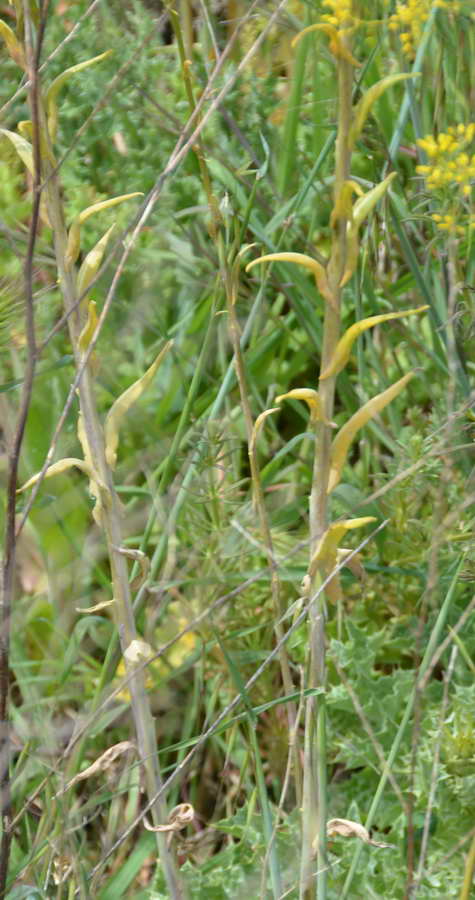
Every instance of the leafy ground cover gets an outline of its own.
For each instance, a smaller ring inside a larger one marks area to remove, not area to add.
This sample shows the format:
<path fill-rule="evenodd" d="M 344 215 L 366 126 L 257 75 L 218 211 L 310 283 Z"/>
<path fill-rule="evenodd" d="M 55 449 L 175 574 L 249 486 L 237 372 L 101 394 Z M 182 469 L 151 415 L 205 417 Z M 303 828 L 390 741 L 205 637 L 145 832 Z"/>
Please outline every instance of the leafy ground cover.
<path fill-rule="evenodd" d="M 471 2 L 237 2 L 59 2 L 1 5 L 2 61 L 0 155 L 0 377 L 4 543 L 0 701 L 11 725 L 1 738 L 3 807 L 0 882 L 5 897 L 262 898 L 469 898 L 475 860 L 474 804 L 473 457 L 473 180 L 475 176 L 474 81 L 475 25 Z M 65 71 L 103 54 L 103 58 L 63 77 Z"/>

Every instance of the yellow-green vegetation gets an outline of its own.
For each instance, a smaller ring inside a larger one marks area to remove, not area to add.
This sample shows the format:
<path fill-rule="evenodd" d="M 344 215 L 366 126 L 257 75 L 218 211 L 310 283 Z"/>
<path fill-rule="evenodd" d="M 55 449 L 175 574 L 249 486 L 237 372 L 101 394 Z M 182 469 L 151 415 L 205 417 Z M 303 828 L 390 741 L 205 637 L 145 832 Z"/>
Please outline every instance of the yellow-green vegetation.
<path fill-rule="evenodd" d="M 469 898 L 475 867 L 473 830 L 475 615 L 473 592 L 473 230 L 475 17 L 470 2 L 358 0 L 181 2 L 74 3 L 16 0 L 1 11 L 0 166 L 0 400 L 4 494 L 0 658 L 0 769 L 0 897 L 151 898 L 155 900 L 408 897 Z"/>

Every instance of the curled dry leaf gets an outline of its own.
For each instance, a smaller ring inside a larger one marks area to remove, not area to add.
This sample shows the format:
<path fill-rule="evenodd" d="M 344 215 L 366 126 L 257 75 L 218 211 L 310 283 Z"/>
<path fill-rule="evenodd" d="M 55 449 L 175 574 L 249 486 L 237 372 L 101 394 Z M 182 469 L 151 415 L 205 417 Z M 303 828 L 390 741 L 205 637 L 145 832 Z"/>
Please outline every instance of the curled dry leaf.
<path fill-rule="evenodd" d="M 264 411 L 258 416 L 254 424 L 249 448 L 250 452 L 254 451 L 259 432 L 268 416 L 269 416 L 276 412 L 280 412 L 280 407 L 271 408 Z"/>
<path fill-rule="evenodd" d="M 150 568 L 150 561 L 144 552 L 136 549 L 131 549 L 123 547 L 112 547 L 115 551 L 139 564 L 140 570 L 139 574 L 131 583 L 131 589 L 136 590 L 143 584 L 148 576 Z"/>
<path fill-rule="evenodd" d="M 148 831 L 165 833 L 169 832 L 173 833 L 182 830 L 192 823 L 195 816 L 195 812 L 193 806 L 188 803 L 182 803 L 175 807 L 170 811 L 167 824 L 156 826 L 151 826 L 144 818 L 144 823 L 145 827 Z"/>
<path fill-rule="evenodd" d="M 320 376 L 320 380 L 335 376 L 341 372 L 347 363 L 350 357 L 352 347 L 356 339 L 360 335 L 366 330 L 384 322 L 418 314 L 428 309 L 427 304 L 420 307 L 398 312 L 377 315 L 366 318 L 356 323 L 349 328 L 338 342 L 331 360 L 328 366 Z"/>
<path fill-rule="evenodd" d="M 324 416 L 321 401 L 318 392 L 313 389 L 307 388 L 296 388 L 284 394 L 280 395 L 276 398 L 276 402 L 280 403 L 285 399 L 295 399 L 305 401 L 309 407 L 310 411 L 310 421 L 313 425 L 318 421 L 322 422 L 326 425 L 332 427 L 337 427 Z"/>
<path fill-rule="evenodd" d="M 372 846 L 383 849 L 395 849 L 394 845 L 389 844 L 384 842 L 380 842 L 372 840 L 366 828 L 360 823 L 345 819 L 336 818 L 327 821 L 327 836 L 332 837 L 336 835 L 344 837 L 355 837 L 361 840 L 365 843 Z"/>
<path fill-rule="evenodd" d="M 153 656 L 152 647 L 144 641 L 134 638 L 124 652 L 124 656 L 127 662 L 134 664 L 139 663 L 148 659 Z"/>
<path fill-rule="evenodd" d="M 357 553 L 356 554 L 349 548 L 338 548 L 336 556 L 336 560 L 337 564 L 341 564 L 349 568 L 353 575 L 363 581 L 366 577 L 366 573 L 361 560 L 361 554 Z M 352 559 L 347 560 L 350 555 Z"/>
<path fill-rule="evenodd" d="M 333 441 L 331 450 L 330 469 L 328 488 L 328 494 L 336 487 L 340 480 L 343 467 L 345 463 L 349 448 L 358 431 L 372 418 L 384 409 L 386 405 L 399 394 L 414 376 L 414 372 L 408 373 L 387 389 L 374 397 L 361 407 L 345 424 L 340 430 Z"/>
<path fill-rule="evenodd" d="M 130 750 L 135 750 L 135 745 L 129 741 L 122 741 L 109 748 L 92 764 L 87 768 L 78 774 L 60 791 L 55 795 L 57 797 L 69 790 L 75 784 L 80 781 L 91 777 L 101 771 L 104 771 L 111 766 L 117 757 Z"/>
<path fill-rule="evenodd" d="M 48 478 L 63 473 L 69 469 L 74 467 L 78 468 L 90 477 L 92 477 L 92 473 L 88 464 L 83 460 L 75 458 L 64 458 L 48 467 L 44 475 L 44 478 Z M 30 478 L 22 487 L 17 490 L 17 493 L 21 493 L 36 484 L 41 474 L 40 471 Z"/>
<path fill-rule="evenodd" d="M 173 344 L 173 341 L 168 341 L 144 375 L 133 384 L 115 401 L 106 418 L 105 425 L 105 445 L 106 459 L 111 468 L 115 467 L 117 456 L 117 449 L 119 441 L 119 429 L 123 418 L 130 408 L 138 399 L 151 382 L 163 360 Z"/>
<path fill-rule="evenodd" d="M 117 601 L 113 598 L 108 600 L 102 601 L 91 607 L 85 608 L 80 608 L 76 607 L 76 612 L 83 614 L 88 614 L 97 612 L 102 610 L 112 605 Z"/>

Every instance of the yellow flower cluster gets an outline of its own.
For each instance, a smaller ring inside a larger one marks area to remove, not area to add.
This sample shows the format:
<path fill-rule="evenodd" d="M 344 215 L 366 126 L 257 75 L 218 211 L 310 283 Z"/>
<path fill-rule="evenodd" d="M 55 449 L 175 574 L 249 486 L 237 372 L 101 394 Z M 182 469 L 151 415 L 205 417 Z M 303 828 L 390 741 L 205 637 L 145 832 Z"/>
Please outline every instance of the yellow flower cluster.
<path fill-rule="evenodd" d="M 331 11 L 322 15 L 322 20 L 340 30 L 350 28 L 354 24 L 354 20 L 352 12 L 352 0 L 323 0 L 322 5 Z"/>
<path fill-rule="evenodd" d="M 475 122 L 467 125 L 460 124 L 455 127 L 450 127 L 446 133 L 440 133 L 436 139 L 430 135 L 416 142 L 424 150 L 430 161 L 428 165 L 417 166 L 416 171 L 426 176 L 427 186 L 431 191 L 450 186 L 459 186 L 463 195 L 468 197 L 471 193 L 471 181 L 475 176 L 475 154 L 470 155 L 465 151 L 475 136 Z"/>
<path fill-rule="evenodd" d="M 428 189 L 434 191 L 450 188 L 459 189 L 463 199 L 470 197 L 472 188 L 472 179 L 475 179 L 475 153 L 470 155 L 467 150 L 475 137 L 475 123 L 449 127 L 446 133 L 441 133 L 435 138 L 430 135 L 416 142 L 425 152 L 429 161 L 427 165 L 416 166 L 416 172 L 425 176 Z M 471 228 L 475 227 L 475 222 L 472 217 L 462 225 L 461 221 L 461 204 L 457 209 L 453 202 L 453 193 L 450 197 L 450 211 L 444 214 L 434 213 L 432 217 L 438 229 L 452 233 L 464 234 L 467 225 Z"/>
<path fill-rule="evenodd" d="M 415 55 L 416 50 L 421 38 L 424 24 L 427 19 L 432 8 L 436 7 L 446 9 L 456 13 L 460 11 L 460 5 L 457 1 L 449 3 L 445 0 L 408 0 L 398 0 L 395 13 L 390 17 L 389 28 L 394 31 L 398 31 L 404 55 L 411 60 Z"/>

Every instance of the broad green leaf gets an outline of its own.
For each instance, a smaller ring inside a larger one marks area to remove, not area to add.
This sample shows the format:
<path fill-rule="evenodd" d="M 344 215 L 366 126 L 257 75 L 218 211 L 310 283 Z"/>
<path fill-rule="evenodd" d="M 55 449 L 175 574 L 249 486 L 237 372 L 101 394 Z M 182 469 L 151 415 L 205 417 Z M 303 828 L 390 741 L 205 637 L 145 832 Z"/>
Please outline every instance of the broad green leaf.
<path fill-rule="evenodd" d="M 246 266 L 246 271 L 250 271 L 255 265 L 267 262 L 277 261 L 278 262 L 291 262 L 308 269 L 313 272 L 318 290 L 325 299 L 332 304 L 334 303 L 333 297 L 329 288 L 325 268 L 316 260 L 306 254 L 295 252 L 280 252 L 276 253 L 267 254 L 253 261 Z"/>
<path fill-rule="evenodd" d="M 26 65 L 23 47 L 10 27 L 0 19 L 0 35 L 3 39 L 5 43 L 10 56 L 17 65 L 26 71 Z"/>
<path fill-rule="evenodd" d="M 48 478 L 58 474 L 60 474 L 74 467 L 78 468 L 90 477 L 93 476 L 89 465 L 83 460 L 75 458 L 65 458 L 53 464 L 47 469 L 44 475 L 44 478 Z M 17 490 L 17 493 L 21 493 L 36 484 L 40 477 L 40 473 L 35 473 L 22 487 Z"/>
<path fill-rule="evenodd" d="M 359 409 L 340 430 L 334 439 L 331 450 L 330 469 L 328 493 L 332 491 L 340 481 L 341 473 L 344 466 L 349 448 L 358 431 L 371 419 L 376 415 L 397 396 L 414 376 L 415 372 L 410 372 L 384 391 L 374 397 Z"/>
<path fill-rule="evenodd" d="M 82 352 L 86 351 L 90 343 L 98 323 L 97 310 L 96 304 L 94 301 L 90 301 L 88 305 L 88 313 L 87 320 L 80 334 L 78 341 L 79 347 Z"/>
<path fill-rule="evenodd" d="M 111 468 L 115 467 L 117 456 L 117 450 L 119 439 L 119 429 L 123 418 L 130 408 L 138 399 L 151 382 L 163 360 L 174 343 L 170 340 L 161 350 L 154 362 L 141 378 L 132 385 L 115 401 L 108 414 L 105 423 L 105 445 L 106 459 Z"/>
<path fill-rule="evenodd" d="M 68 236 L 68 242 L 66 254 L 66 263 L 69 268 L 77 259 L 80 251 L 80 233 L 82 224 L 91 216 L 96 213 L 112 207 L 132 198 L 139 196 L 143 196 L 143 192 L 133 192 L 128 194 L 122 195 L 99 202 L 88 207 L 79 214 L 73 222 L 70 228 Z"/>
<path fill-rule="evenodd" d="M 113 51 L 109 50 L 95 57 L 77 64 L 67 69 L 54 79 L 46 94 L 46 106 L 48 122 L 48 129 L 52 142 L 56 138 L 58 113 L 56 100 L 59 92 L 68 79 L 73 75 L 91 66 L 109 56 Z"/>
<path fill-rule="evenodd" d="M 419 76 L 420 73 L 400 73 L 392 75 L 386 77 L 377 82 L 364 92 L 362 97 L 354 109 L 352 126 L 350 130 L 349 139 L 349 146 L 353 147 L 361 132 L 373 105 L 377 101 L 384 91 L 396 83 L 407 79 Z"/>
<path fill-rule="evenodd" d="M 116 226 L 114 223 L 105 233 L 90 252 L 86 256 L 79 270 L 78 277 L 78 293 L 80 297 L 85 292 L 97 273 L 102 262 L 109 238 Z M 86 294 L 84 301 L 88 298 Z"/>
<path fill-rule="evenodd" d="M 316 390 L 308 388 L 297 388 L 277 397 L 275 402 L 280 403 L 285 399 L 295 399 L 305 401 L 309 407 L 310 411 L 310 421 L 313 425 L 318 421 L 322 422 L 326 425 L 330 426 L 333 424 L 327 420 L 323 413 L 321 400 Z"/>
<path fill-rule="evenodd" d="M 366 330 L 386 321 L 393 320 L 421 313 L 430 307 L 426 305 L 420 307 L 403 311 L 372 316 L 364 319 L 351 326 L 345 333 L 339 341 L 331 360 L 328 366 L 320 376 L 320 380 L 335 376 L 341 372 L 347 363 L 350 357 L 352 347 L 358 336 Z"/>
<path fill-rule="evenodd" d="M 352 55 L 341 39 L 338 30 L 332 24 L 320 23 L 305 27 L 292 41 L 291 47 L 294 47 L 303 37 L 312 32 L 321 31 L 327 35 L 329 39 L 329 49 L 336 59 L 343 59 L 357 68 L 361 65 Z"/>

